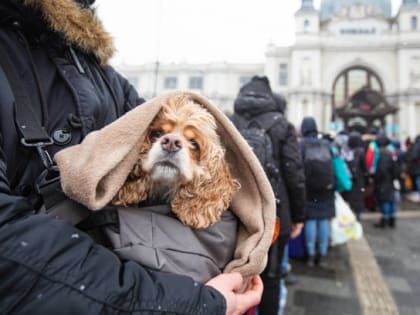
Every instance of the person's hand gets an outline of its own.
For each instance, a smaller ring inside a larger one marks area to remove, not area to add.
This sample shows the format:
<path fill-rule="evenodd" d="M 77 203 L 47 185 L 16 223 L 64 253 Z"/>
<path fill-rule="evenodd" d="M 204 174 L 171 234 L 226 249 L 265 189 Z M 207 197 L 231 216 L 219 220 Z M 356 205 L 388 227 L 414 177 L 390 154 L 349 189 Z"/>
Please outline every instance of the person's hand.
<path fill-rule="evenodd" d="M 263 284 L 261 278 L 257 275 L 252 277 L 249 281 L 246 290 L 242 293 L 238 293 L 243 284 L 243 279 L 240 273 L 225 273 L 217 276 L 208 281 L 206 285 L 213 287 L 221 293 L 226 298 L 226 315 L 238 315 L 243 314 L 252 307 L 260 303 L 261 298 L 263 291 Z"/>
<path fill-rule="evenodd" d="M 294 239 L 300 235 L 302 231 L 304 224 L 302 223 L 295 223 L 297 224 L 293 224 L 292 229 L 290 236 L 290 238 Z"/>

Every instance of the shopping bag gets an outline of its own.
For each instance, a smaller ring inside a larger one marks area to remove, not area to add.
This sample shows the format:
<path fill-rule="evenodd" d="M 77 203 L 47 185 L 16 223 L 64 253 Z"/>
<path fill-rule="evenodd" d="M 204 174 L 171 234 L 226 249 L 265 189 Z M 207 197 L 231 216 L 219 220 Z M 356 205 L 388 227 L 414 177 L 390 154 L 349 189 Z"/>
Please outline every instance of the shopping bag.
<path fill-rule="evenodd" d="M 350 191 L 352 188 L 352 184 L 351 175 L 344 158 L 337 156 L 333 158 L 333 163 L 335 176 L 336 184 L 336 191 L 341 192 L 346 191 Z"/>
<path fill-rule="evenodd" d="M 294 239 L 289 238 L 288 245 L 289 253 L 289 257 L 296 258 L 302 258 L 304 257 L 306 253 L 305 246 L 304 232 L 303 229 L 299 236 Z"/>
<path fill-rule="evenodd" d="M 363 230 L 361 224 L 357 221 L 356 217 L 350 208 L 347 202 L 346 203 L 340 194 L 336 192 L 335 195 L 335 205 L 336 215 L 331 221 L 331 245 L 336 245 L 343 244 L 350 240 L 355 240 L 361 238 L 363 234 Z"/>
<path fill-rule="evenodd" d="M 350 171 L 343 157 L 339 156 L 337 151 L 335 147 L 331 147 L 331 151 L 333 156 L 332 162 L 333 162 L 334 173 L 335 177 L 335 190 L 339 192 L 348 191 L 352 190 L 352 176 Z"/>

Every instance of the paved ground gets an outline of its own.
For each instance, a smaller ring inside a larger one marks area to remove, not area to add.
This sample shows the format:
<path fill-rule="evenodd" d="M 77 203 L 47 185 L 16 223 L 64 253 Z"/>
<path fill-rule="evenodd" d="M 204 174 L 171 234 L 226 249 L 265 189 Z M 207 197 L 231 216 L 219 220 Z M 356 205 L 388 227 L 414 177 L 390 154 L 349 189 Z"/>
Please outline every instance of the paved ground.
<path fill-rule="evenodd" d="M 361 314 L 354 282 L 352 278 L 352 273 L 349 261 L 349 255 L 346 246 L 340 246 L 329 249 L 330 268 L 323 270 L 316 267 L 312 268 L 307 267 L 303 261 L 299 260 L 291 260 L 293 271 L 299 278 L 299 282 L 292 286 L 288 286 L 288 291 L 286 308 L 284 314 L 289 315 L 315 315 L 319 314 L 328 315 L 344 315 Z"/>
<path fill-rule="evenodd" d="M 401 315 L 420 315 L 420 216 L 406 219 L 401 219 L 397 222 L 398 226 L 395 230 L 388 229 L 384 230 L 380 230 L 373 228 L 371 222 L 366 221 L 364 228 L 365 234 L 372 251 L 382 271 L 383 276 L 393 296 Z"/>
<path fill-rule="evenodd" d="M 370 213 L 366 215 L 362 222 L 364 229 L 364 240 L 351 246 L 349 244 L 330 248 L 329 253 L 330 267 L 325 270 L 307 267 L 303 260 L 291 260 L 293 272 L 299 276 L 299 281 L 296 285 L 288 286 L 288 294 L 285 315 L 359 315 L 387 314 L 420 315 L 420 206 L 409 204 L 404 204 L 404 210 L 399 213 L 401 217 L 397 222 L 397 229 L 391 229 L 379 230 L 373 227 L 373 223 L 379 218 L 377 213 Z M 389 305 L 380 305 L 381 301 Z M 357 258 L 353 253 L 359 253 Z"/>

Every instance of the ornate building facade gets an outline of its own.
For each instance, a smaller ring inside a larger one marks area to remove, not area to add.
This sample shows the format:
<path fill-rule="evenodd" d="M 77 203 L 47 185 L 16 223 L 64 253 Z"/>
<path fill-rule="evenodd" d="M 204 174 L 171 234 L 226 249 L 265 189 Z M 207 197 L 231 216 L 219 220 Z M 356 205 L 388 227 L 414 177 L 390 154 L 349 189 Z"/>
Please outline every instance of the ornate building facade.
<path fill-rule="evenodd" d="M 190 89 L 197 90 L 211 99 L 226 112 L 232 111 L 233 103 L 240 86 L 255 74 L 264 74 L 269 77 L 273 90 L 284 94 L 288 100 L 288 118 L 298 126 L 303 117 L 309 115 L 314 116 L 322 130 L 340 129 L 344 127 L 367 130 L 373 127 L 384 128 L 389 134 L 403 138 L 420 134 L 420 5 L 418 0 L 404 0 L 396 15 L 392 16 L 390 0 L 322 0 L 319 10 L 315 9 L 312 0 L 302 0 L 301 8 L 295 13 L 296 29 L 296 40 L 294 45 L 287 47 L 268 45 L 264 61 L 260 64 L 231 64 L 227 63 L 195 65 L 183 64 L 150 64 L 137 67 L 120 68 L 139 88 L 147 98 L 170 89 Z"/>

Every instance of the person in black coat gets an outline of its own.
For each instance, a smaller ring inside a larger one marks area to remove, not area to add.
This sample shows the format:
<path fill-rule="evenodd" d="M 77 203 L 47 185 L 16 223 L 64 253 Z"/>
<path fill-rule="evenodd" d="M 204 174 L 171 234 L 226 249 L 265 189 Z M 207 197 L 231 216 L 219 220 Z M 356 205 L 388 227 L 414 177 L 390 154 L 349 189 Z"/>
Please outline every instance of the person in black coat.
<path fill-rule="evenodd" d="M 294 238 L 301 233 L 305 216 L 304 208 L 305 196 L 305 184 L 303 168 L 295 129 L 292 124 L 288 122 L 284 114 L 286 103 L 285 99 L 272 93 L 267 77 L 256 76 L 240 90 L 234 104 L 234 113 L 230 119 L 240 131 L 249 119 L 265 116 L 277 116 L 277 122 L 267 131 L 272 142 L 274 159 L 278 162 L 280 173 L 273 189 L 278 201 L 277 214 L 280 219 L 280 233 L 278 239 L 270 248 L 268 264 L 263 273 L 264 291 L 261 303 L 258 308 L 260 314 L 278 314 L 279 296 L 279 282 L 281 274 L 280 264 L 283 256 L 284 248 L 291 233 Z"/>
<path fill-rule="evenodd" d="M 396 153 L 393 157 L 392 147 L 390 147 L 391 142 L 389 138 L 383 134 L 379 134 L 376 141 L 379 149 L 379 157 L 374 175 L 375 189 L 374 194 L 379 205 L 382 216 L 379 222 L 375 224 L 375 227 L 382 228 L 386 227 L 388 225 L 391 227 L 395 227 L 395 221 L 396 209 L 394 197 L 395 188 L 394 187 L 394 180 L 398 180 L 399 176 L 399 166 L 398 168 Z"/>
<path fill-rule="evenodd" d="M 318 137 L 318 129 L 315 121 L 313 117 L 305 117 L 302 122 L 301 127 L 301 133 L 303 137 L 301 143 L 301 151 L 303 158 L 306 177 L 306 199 L 305 208 L 306 212 L 305 231 L 305 240 L 308 258 L 307 265 L 313 267 L 317 260 L 320 267 L 324 268 L 327 267 L 327 262 L 328 244 L 330 232 L 330 219 L 335 216 L 334 175 L 332 156 L 330 145 L 327 141 Z M 308 148 L 315 145 L 326 152 L 325 163 L 323 163 L 321 168 L 318 167 L 319 176 L 308 176 L 307 169 L 313 165 L 309 162 L 306 162 L 309 158 Z M 329 183 L 326 187 L 321 189 L 320 181 L 325 179 L 329 177 Z M 314 184 L 308 185 L 312 177 Z M 315 246 L 318 242 L 318 253 Z"/>
<path fill-rule="evenodd" d="M 356 214 L 357 218 L 360 219 L 362 213 L 365 208 L 364 194 L 365 190 L 365 183 L 366 183 L 368 174 L 365 161 L 365 155 L 364 144 L 361 137 L 360 133 L 356 131 L 352 131 L 349 135 L 348 144 L 349 149 L 347 153 L 344 158 L 351 173 L 352 177 L 352 189 L 349 191 L 345 191 L 341 193 L 343 197 L 349 204 L 351 208 Z"/>
<path fill-rule="evenodd" d="M 414 194 L 410 195 L 410 199 L 415 202 L 420 202 L 420 135 L 418 135 L 415 139 L 415 141 L 410 151 L 410 152 L 407 153 L 407 157 L 409 165 L 409 173 L 412 178 L 414 182 Z"/>
<path fill-rule="evenodd" d="M 242 294 L 233 293 L 243 285 L 239 274 L 224 274 L 209 281 L 206 285 L 197 283 L 189 277 L 149 270 L 131 261 L 122 261 L 112 252 L 96 242 L 86 233 L 63 220 L 40 213 L 44 206 L 54 205 L 57 200 L 43 198 L 44 185 L 58 178 L 49 176 L 56 173 L 52 157 L 62 148 L 79 143 L 89 132 L 102 128 L 144 101 L 129 83 L 107 63 L 113 52 L 111 37 L 103 29 L 91 6 L 93 0 L 2 0 L 0 4 L 0 235 L 0 314 L 133 314 L 167 313 L 188 314 L 243 314 L 249 306 L 257 304 L 262 293 L 262 282 L 257 276 L 252 279 L 250 289 Z M 49 197 L 59 197 L 59 190 L 53 190 Z"/>

